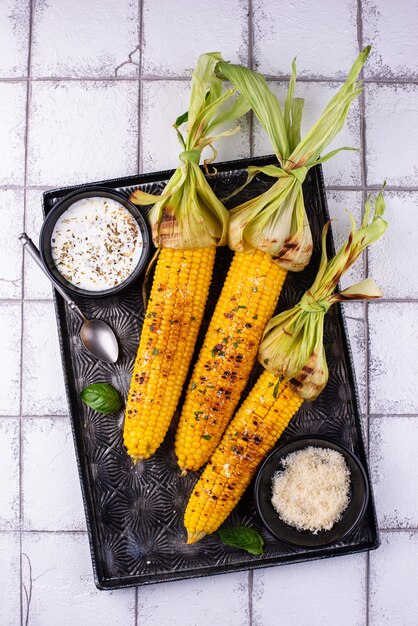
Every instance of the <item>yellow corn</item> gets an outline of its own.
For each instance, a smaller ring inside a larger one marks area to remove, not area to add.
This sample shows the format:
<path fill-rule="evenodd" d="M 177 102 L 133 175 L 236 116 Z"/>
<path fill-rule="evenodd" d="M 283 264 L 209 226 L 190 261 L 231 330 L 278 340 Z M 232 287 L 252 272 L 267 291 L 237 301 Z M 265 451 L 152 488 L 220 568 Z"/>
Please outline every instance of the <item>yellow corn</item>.
<path fill-rule="evenodd" d="M 190 381 L 185 402 L 183 406 L 176 436 L 175 448 L 181 470 L 197 470 L 207 462 L 220 440 L 231 418 L 252 370 L 265 326 L 273 314 L 287 272 L 276 264 L 270 255 L 260 250 L 249 252 L 236 252 L 230 268 Z"/>
<path fill-rule="evenodd" d="M 271 449 L 303 402 L 301 398 L 283 381 L 277 388 L 278 380 L 272 373 L 265 371 L 260 377 L 250 393 L 230 423 L 222 439 L 194 488 L 186 508 L 184 520 L 188 535 L 188 543 L 195 543 L 207 534 L 215 532 L 235 507 L 251 481 L 259 464 Z"/>
<path fill-rule="evenodd" d="M 207 298 L 216 250 L 214 246 L 200 249 L 183 249 L 161 248 L 158 258 L 151 293 L 146 312 L 125 411 L 124 442 L 129 454 L 135 462 L 149 457 L 155 452 L 162 442 L 168 429 L 179 399 L 193 353 Z"/>

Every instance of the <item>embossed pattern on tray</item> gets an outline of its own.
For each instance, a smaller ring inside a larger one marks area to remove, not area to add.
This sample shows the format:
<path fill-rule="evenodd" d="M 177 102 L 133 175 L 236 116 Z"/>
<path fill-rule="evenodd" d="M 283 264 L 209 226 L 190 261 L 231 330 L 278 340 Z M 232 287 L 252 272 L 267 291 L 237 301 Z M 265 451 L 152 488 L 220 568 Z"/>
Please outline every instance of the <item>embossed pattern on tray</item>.
<path fill-rule="evenodd" d="M 215 535 L 190 546 L 186 545 L 182 518 L 186 502 L 197 476 L 192 474 L 180 479 L 173 446 L 176 423 L 175 418 L 162 446 L 153 457 L 133 467 L 122 444 L 123 411 L 116 416 L 99 415 L 79 401 L 79 393 L 84 386 L 97 381 L 109 382 L 127 394 L 144 314 L 141 285 L 137 283 L 118 296 L 101 300 L 77 299 L 88 315 L 102 317 L 114 328 L 122 350 L 117 364 L 98 363 L 84 350 L 78 335 L 79 323 L 58 295 L 56 305 L 62 356 L 94 569 L 96 583 L 99 588 L 114 588 L 272 565 L 372 549 L 379 545 L 372 497 L 364 518 L 351 535 L 338 545 L 320 549 L 300 549 L 286 545 L 268 534 L 263 528 L 254 507 L 251 486 L 227 521 L 228 525 L 250 525 L 260 530 L 265 540 L 265 556 L 261 558 L 224 546 Z M 328 386 L 314 403 L 306 401 L 281 438 L 281 442 L 293 436 L 311 434 L 327 436 L 353 450 L 366 465 L 350 351 L 347 345 L 344 322 L 340 310 L 334 306 L 326 317 L 325 342 L 330 374 Z M 327 217 L 321 169 L 317 167 L 309 173 L 304 186 L 305 202 L 314 238 L 315 248 L 311 263 L 304 272 L 288 275 L 277 310 L 283 310 L 293 305 L 313 281 L 319 261 L 321 229 Z M 245 181 L 247 164 L 275 162 L 271 157 L 218 165 L 218 175 L 209 178 L 214 190 L 222 198 Z M 221 289 L 232 253 L 224 247 L 218 250 L 213 278 L 200 336 L 201 341 Z M 136 187 L 160 193 L 169 172 L 99 183 L 128 194 Z M 226 204 L 231 207 L 259 193 L 271 183 L 264 177 L 257 177 L 246 189 Z M 69 191 L 60 189 L 44 194 L 44 213 Z M 256 365 L 246 390 L 253 384 L 262 367 Z"/>

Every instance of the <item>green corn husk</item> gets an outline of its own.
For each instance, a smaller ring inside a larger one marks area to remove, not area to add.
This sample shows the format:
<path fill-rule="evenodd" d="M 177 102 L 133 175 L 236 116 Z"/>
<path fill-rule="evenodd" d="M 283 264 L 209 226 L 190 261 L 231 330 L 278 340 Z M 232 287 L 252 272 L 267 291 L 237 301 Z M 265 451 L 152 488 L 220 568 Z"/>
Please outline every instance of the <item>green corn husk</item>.
<path fill-rule="evenodd" d="M 353 217 L 350 213 L 352 225 L 348 240 L 331 260 L 327 259 L 326 244 L 328 224 L 323 228 L 322 243 L 322 255 L 318 272 L 313 284 L 295 307 L 273 317 L 267 325 L 259 352 L 259 361 L 267 369 L 282 379 L 288 379 L 289 383 L 303 399 L 315 399 L 325 386 L 328 379 L 328 369 L 323 345 L 324 317 L 330 306 L 336 302 L 376 298 L 383 295 L 371 278 L 367 279 L 340 292 L 335 293 L 335 289 L 342 275 L 354 262 L 365 248 L 382 236 L 388 224 L 383 219 L 385 205 L 382 192 L 376 199 L 373 216 L 371 219 L 372 205 L 369 198 L 366 203 L 364 219 L 358 231 Z"/>
<path fill-rule="evenodd" d="M 174 124 L 182 149 L 180 156 L 181 163 L 170 179 L 161 195 L 155 195 L 136 190 L 129 198 L 135 203 L 141 205 L 154 205 L 148 214 L 154 243 L 157 247 L 186 248 L 200 248 L 218 245 L 225 245 L 227 241 L 228 212 L 213 192 L 199 166 L 202 151 L 207 146 L 211 146 L 215 159 L 216 153 L 211 143 L 221 137 L 233 135 L 240 130 L 239 126 L 217 134 L 212 133 L 219 125 L 241 118 L 250 108 L 249 103 L 241 96 L 233 98 L 236 93 L 236 88 L 223 90 L 222 80 L 216 76 L 215 70 L 217 63 L 223 59 L 219 53 L 209 53 L 200 56 L 192 77 L 191 94 L 188 112 L 178 118 Z M 187 122 L 186 138 L 184 138 L 178 127 Z"/>
<path fill-rule="evenodd" d="M 301 271 L 309 261 L 313 249 L 312 239 L 303 199 L 302 184 L 310 168 L 331 158 L 342 150 L 351 150 L 352 148 L 343 147 L 320 156 L 344 125 L 350 105 L 362 90 L 357 79 L 370 51 L 367 46 L 355 61 L 344 84 L 331 100 L 317 121 L 301 140 L 301 127 L 303 100 L 294 97 L 296 82 L 296 64 L 294 60 L 283 112 L 277 99 L 270 90 L 264 77 L 246 68 L 220 61 L 217 66 L 218 75 L 229 80 L 247 100 L 269 137 L 280 166 L 249 167 L 246 186 L 259 172 L 278 179 L 271 188 L 259 196 L 240 205 L 230 212 L 229 233 L 229 246 L 234 250 L 240 251 L 260 249 L 271 254 L 278 264 L 288 270 Z"/>

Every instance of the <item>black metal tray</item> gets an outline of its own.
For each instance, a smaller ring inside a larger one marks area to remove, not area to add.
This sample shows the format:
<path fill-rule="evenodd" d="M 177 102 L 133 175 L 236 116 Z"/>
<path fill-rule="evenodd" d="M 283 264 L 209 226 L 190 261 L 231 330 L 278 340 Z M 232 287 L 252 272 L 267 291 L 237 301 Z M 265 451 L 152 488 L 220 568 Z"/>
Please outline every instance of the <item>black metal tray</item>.
<path fill-rule="evenodd" d="M 81 298 L 77 300 L 89 316 L 98 316 L 109 321 L 117 334 L 121 349 L 120 359 L 113 365 L 97 362 L 84 349 L 78 337 L 79 323 L 60 297 L 56 295 L 55 302 L 65 382 L 71 418 L 96 584 L 100 589 L 110 589 L 276 565 L 374 549 L 380 544 L 372 495 L 365 516 L 352 534 L 339 544 L 319 549 L 299 549 L 284 544 L 265 532 L 253 505 L 252 484 L 225 524 L 231 525 L 244 524 L 260 529 L 265 541 L 265 553 L 262 558 L 225 546 L 215 534 L 193 545 L 186 545 L 182 520 L 184 508 L 198 474 L 179 477 L 173 446 L 176 418 L 160 450 L 151 458 L 133 468 L 122 444 L 123 411 L 116 416 L 98 415 L 79 400 L 79 391 L 92 382 L 107 381 L 127 394 L 144 314 L 140 283 L 136 283 L 122 294 L 99 300 Z M 325 342 L 330 373 L 328 386 L 314 403 L 306 401 L 281 438 L 281 442 L 292 436 L 310 434 L 323 435 L 343 444 L 355 453 L 367 468 L 351 354 L 347 340 L 345 323 L 340 308 L 335 305 L 326 317 Z M 312 283 L 319 263 L 321 229 L 328 217 L 322 172 L 319 166 L 310 171 L 304 185 L 304 195 L 315 244 L 312 260 L 305 272 L 288 275 L 279 304 L 279 310 L 291 307 Z M 208 179 L 219 197 L 224 197 L 244 182 L 247 166 L 274 163 L 274 156 L 217 164 L 217 174 Z M 154 193 L 161 191 L 171 172 L 161 172 L 95 183 L 128 194 L 137 186 Z M 201 340 L 219 294 L 232 254 L 226 247 L 218 250 L 212 284 L 200 336 Z M 259 193 L 271 184 L 271 179 L 259 175 L 247 188 L 228 203 L 233 206 Z M 47 191 L 43 197 L 44 214 L 48 213 L 56 202 L 76 187 Z M 255 366 L 248 388 L 253 384 L 261 366 Z"/>

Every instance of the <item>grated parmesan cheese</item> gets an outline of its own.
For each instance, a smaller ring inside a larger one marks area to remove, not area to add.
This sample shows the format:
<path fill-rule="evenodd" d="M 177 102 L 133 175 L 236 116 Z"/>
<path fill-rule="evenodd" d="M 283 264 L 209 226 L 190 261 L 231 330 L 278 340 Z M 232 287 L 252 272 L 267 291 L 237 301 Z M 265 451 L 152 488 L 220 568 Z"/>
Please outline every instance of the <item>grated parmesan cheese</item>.
<path fill-rule="evenodd" d="M 349 502 L 350 478 L 350 471 L 342 454 L 332 449 L 309 446 L 305 449 L 294 452 L 283 459 L 283 471 L 278 472 L 274 475 L 272 483 L 272 504 L 276 511 L 284 522 L 300 530 L 306 530 L 316 534 L 322 530 L 330 530 L 341 517 Z"/>

